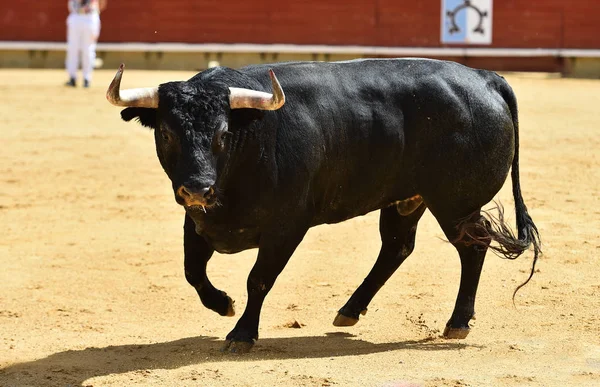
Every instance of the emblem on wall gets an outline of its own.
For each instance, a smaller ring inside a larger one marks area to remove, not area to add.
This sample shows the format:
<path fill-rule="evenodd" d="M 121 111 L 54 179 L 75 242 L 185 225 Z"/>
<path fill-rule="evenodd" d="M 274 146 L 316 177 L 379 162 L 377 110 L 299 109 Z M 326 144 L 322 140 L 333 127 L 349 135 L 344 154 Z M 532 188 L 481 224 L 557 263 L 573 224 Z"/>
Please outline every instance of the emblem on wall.
<path fill-rule="evenodd" d="M 441 31 L 441 43 L 476 44 L 491 44 L 492 40 L 492 0 L 442 0 Z"/>

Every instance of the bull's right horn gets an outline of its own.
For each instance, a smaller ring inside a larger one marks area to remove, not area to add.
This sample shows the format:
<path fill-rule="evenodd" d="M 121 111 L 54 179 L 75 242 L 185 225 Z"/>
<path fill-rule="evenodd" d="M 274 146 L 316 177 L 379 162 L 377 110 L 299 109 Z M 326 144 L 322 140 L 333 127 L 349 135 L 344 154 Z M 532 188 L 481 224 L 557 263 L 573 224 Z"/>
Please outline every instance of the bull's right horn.
<path fill-rule="evenodd" d="M 107 100 L 112 104 L 116 106 L 129 107 L 158 108 L 158 87 L 148 88 L 143 88 L 120 90 L 120 84 L 124 69 L 124 64 L 121 64 L 107 91 L 106 96 Z"/>

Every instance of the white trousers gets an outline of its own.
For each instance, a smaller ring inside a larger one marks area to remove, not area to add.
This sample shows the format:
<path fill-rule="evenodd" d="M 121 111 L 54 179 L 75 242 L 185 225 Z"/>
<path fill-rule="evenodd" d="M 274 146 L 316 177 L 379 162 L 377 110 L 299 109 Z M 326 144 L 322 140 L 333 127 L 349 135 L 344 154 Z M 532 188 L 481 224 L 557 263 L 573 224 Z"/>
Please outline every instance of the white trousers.
<path fill-rule="evenodd" d="M 84 79 L 91 81 L 91 77 L 96 57 L 96 44 L 100 31 L 100 19 L 98 14 L 70 14 L 67 19 L 67 44 L 66 69 L 70 78 L 76 78 L 78 68 L 81 58 L 81 66 Z"/>

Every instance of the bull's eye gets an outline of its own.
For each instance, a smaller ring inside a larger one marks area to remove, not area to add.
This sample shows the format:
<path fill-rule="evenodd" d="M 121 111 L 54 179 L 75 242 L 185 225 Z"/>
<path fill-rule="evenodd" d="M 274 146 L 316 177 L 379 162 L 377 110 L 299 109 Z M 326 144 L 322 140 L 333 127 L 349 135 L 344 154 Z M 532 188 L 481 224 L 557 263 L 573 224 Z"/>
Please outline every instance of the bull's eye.
<path fill-rule="evenodd" d="M 224 144 L 223 131 L 217 131 L 213 139 L 213 151 L 216 153 L 221 152 L 224 148 Z"/>
<path fill-rule="evenodd" d="M 225 145 L 227 135 L 230 134 L 227 130 L 227 126 L 226 125 L 222 125 L 215 133 L 213 138 L 212 147 L 214 154 L 219 153 L 224 151 L 226 144 Z"/>
<path fill-rule="evenodd" d="M 160 135 L 163 141 L 168 142 L 170 141 L 170 135 L 167 131 L 163 130 L 161 130 L 160 133 Z"/>

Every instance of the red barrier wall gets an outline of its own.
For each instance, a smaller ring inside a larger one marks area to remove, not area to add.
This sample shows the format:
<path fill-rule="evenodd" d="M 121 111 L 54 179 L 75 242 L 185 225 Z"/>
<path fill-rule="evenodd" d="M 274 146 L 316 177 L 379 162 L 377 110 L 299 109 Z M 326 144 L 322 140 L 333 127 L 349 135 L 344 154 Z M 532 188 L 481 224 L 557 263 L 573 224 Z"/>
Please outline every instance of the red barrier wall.
<path fill-rule="evenodd" d="M 285 43 L 308 44 L 440 47 L 440 16 L 441 0 L 400 1 L 396 0 L 329 0 L 279 1 L 225 0 L 221 1 L 193 0 L 148 1 L 108 0 L 108 8 L 102 15 L 101 42 L 174 42 L 197 43 Z M 600 0 L 495 0 L 493 12 L 493 47 L 514 48 L 600 48 Z M 65 41 L 67 9 L 67 1 L 5 0 L 0 6 L 0 40 L 15 41 Z"/>

